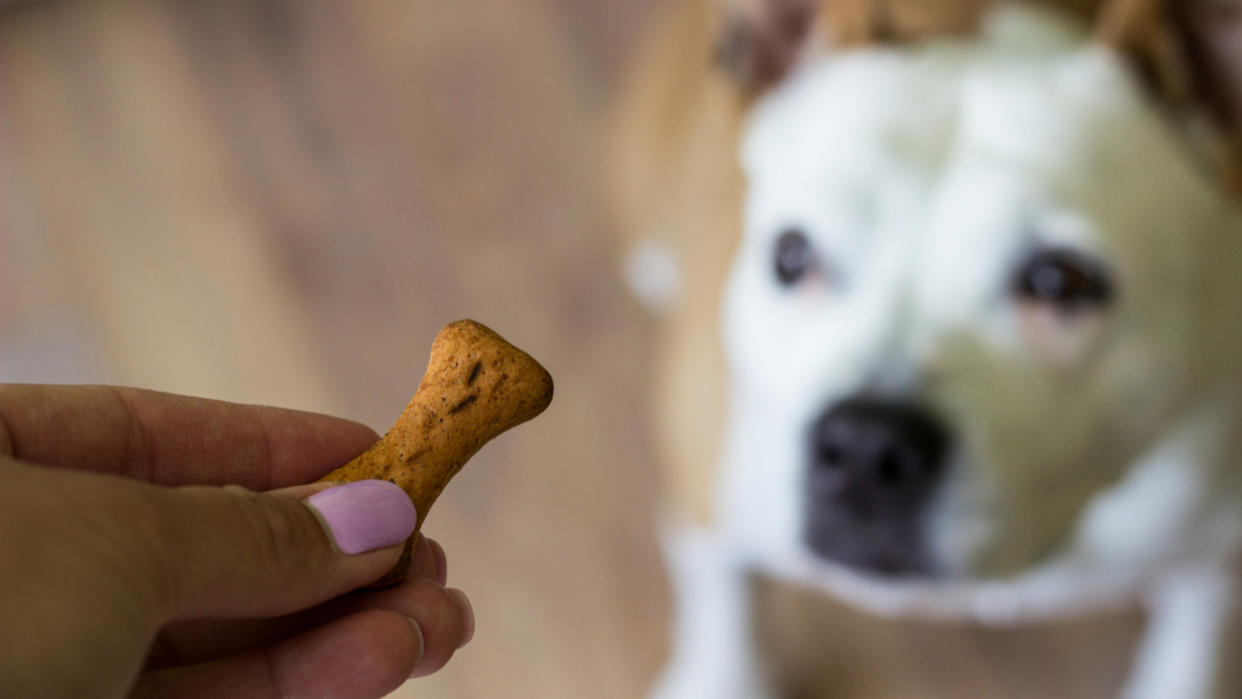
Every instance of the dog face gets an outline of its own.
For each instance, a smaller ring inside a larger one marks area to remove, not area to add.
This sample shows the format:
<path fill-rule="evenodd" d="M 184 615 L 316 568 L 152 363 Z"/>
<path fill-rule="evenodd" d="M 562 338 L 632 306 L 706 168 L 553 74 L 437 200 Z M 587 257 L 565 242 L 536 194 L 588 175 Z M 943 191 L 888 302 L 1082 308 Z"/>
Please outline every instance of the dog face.
<path fill-rule="evenodd" d="M 861 52 L 808 65 L 757 105 L 742 153 L 748 181 L 744 237 L 726 296 L 725 331 L 735 393 L 723 505 L 739 537 L 771 555 L 818 558 L 875 576 L 961 579 L 1011 577 L 1068 548 L 1092 505 L 1170 438 L 1173 427 L 1232 388 L 1239 292 L 1231 269 L 1242 235 L 1236 214 L 1119 58 L 1062 36 L 1039 51 L 1005 52 L 989 46 L 942 45 L 906 52 Z M 1149 493 L 1136 522 L 1168 505 Z"/>

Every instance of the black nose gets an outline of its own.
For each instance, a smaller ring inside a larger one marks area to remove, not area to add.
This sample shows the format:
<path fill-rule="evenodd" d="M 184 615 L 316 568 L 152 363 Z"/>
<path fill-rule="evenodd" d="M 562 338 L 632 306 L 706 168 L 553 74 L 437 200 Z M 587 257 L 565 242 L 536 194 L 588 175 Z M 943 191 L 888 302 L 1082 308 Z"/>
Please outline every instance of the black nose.
<path fill-rule="evenodd" d="M 811 436 L 812 475 L 816 489 L 837 490 L 859 490 L 873 495 L 880 501 L 904 494 L 913 495 L 932 486 L 940 472 L 948 441 L 945 431 L 928 411 L 912 405 L 872 400 L 854 399 L 834 406 L 813 425 Z"/>
<path fill-rule="evenodd" d="M 805 532 L 807 544 L 817 555 L 860 569 L 888 576 L 909 576 L 930 572 L 923 513 L 943 473 L 950 437 L 932 413 L 915 405 L 871 399 L 851 399 L 831 407 L 813 423 L 809 432 Z"/>

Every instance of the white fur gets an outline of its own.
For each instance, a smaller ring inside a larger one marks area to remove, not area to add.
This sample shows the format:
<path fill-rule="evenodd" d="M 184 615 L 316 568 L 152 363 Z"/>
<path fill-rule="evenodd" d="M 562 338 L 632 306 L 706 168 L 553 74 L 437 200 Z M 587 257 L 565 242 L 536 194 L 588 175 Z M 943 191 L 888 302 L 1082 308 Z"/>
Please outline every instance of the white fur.
<path fill-rule="evenodd" d="M 1237 621 L 1233 617 L 1238 598 L 1234 573 L 1223 566 L 1209 564 L 1175 571 L 1152 587 L 1150 600 L 1152 612 L 1149 629 L 1139 651 L 1135 671 L 1121 695 L 1127 699 L 1162 699 L 1166 697 L 1225 697 L 1226 687 L 1213 686 L 1219 671 L 1233 663 L 1228 633 L 1237 631 L 1229 627 Z"/>
<path fill-rule="evenodd" d="M 879 613 L 974 617 L 995 623 L 1066 614 L 1146 596 L 1156 608 L 1153 629 L 1127 692 L 1131 696 L 1213 696 L 1213 664 L 1222 635 L 1213 613 L 1232 600 L 1232 586 L 1218 572 L 1242 536 L 1235 444 L 1229 428 L 1238 423 L 1238 312 L 1242 292 L 1232 268 L 1242 251 L 1240 216 L 1196 163 L 1182 134 L 1144 95 L 1118 56 L 1086 46 L 1083 30 L 1034 10 L 1016 8 L 993 17 L 990 40 L 933 43 L 913 50 L 873 50 L 810 60 L 756 106 L 741 151 L 748 182 L 744 238 L 726 293 L 724 327 L 733 401 L 719 492 L 719 532 L 675 535 L 671 555 L 682 612 L 678 652 L 660 698 L 730 696 L 706 686 L 715 666 L 748 669 L 749 627 L 737 621 L 748 569 L 819 587 Z M 823 408 L 875 381 L 893 378 L 941 408 L 958 431 L 959 447 L 926 522 L 944 576 L 936 582 L 884 582 L 817 559 L 800 541 L 802 432 Z M 1097 254 L 1115 274 L 1120 296 L 1113 309 L 1070 325 L 1039 325 L 1006 294 L 1006 276 L 1029 247 L 1054 243 Z M 829 262 L 823 276 L 793 292 L 773 283 L 770 246 L 784 226 L 800 225 Z"/>
<path fill-rule="evenodd" d="M 674 656 L 651 694 L 651 699 L 684 699 L 691 696 L 718 699 L 762 699 L 768 692 L 756 662 L 749 605 L 749 581 L 744 563 L 733 556 L 732 547 L 716 533 L 670 519 L 662 526 L 661 537 L 666 558 L 669 562 L 675 597 L 680 602 L 675 609 L 673 646 Z"/>

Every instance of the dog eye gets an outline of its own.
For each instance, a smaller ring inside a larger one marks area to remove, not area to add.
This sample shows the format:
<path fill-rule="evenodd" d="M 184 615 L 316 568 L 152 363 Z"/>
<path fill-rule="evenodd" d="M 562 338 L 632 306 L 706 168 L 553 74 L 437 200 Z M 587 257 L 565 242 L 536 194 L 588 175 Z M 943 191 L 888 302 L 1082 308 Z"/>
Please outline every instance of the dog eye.
<path fill-rule="evenodd" d="M 1036 252 L 1020 266 L 1012 282 L 1012 292 L 1020 301 L 1051 305 L 1064 312 L 1069 313 L 1101 307 L 1108 304 L 1113 296 L 1113 289 L 1107 274 L 1098 263 L 1078 253 L 1063 249 L 1051 249 Z"/>
<path fill-rule="evenodd" d="M 790 228 L 783 231 L 775 241 L 774 252 L 774 272 L 783 286 L 791 286 L 799 282 L 815 269 L 818 263 L 816 255 L 805 233 L 796 228 Z"/>

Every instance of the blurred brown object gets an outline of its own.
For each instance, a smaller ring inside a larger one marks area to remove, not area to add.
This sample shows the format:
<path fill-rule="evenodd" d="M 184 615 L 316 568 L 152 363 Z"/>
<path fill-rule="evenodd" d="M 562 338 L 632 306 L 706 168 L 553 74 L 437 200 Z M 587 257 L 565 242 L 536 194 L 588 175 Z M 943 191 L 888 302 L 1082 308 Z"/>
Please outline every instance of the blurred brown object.
<path fill-rule="evenodd" d="M 1227 163 L 1227 175 L 1235 193 L 1242 198 L 1242 0 L 1182 0 L 1173 4 L 1173 14 L 1184 32 L 1195 39 L 1188 59 L 1196 92 L 1211 104 L 1219 121 L 1231 126 L 1230 133 L 1234 154 L 1233 162 Z"/>
<path fill-rule="evenodd" d="M 810 6 L 799 0 L 677 0 L 664 8 L 640 45 L 613 112 L 612 155 L 608 160 L 613 208 L 628 246 L 657 243 L 682 262 L 680 296 L 663 318 L 656 341 L 657 355 L 653 386 L 655 444 L 664 472 L 664 502 L 677 515 L 704 525 L 713 523 L 717 461 L 726 409 L 724 361 L 719 322 L 725 275 L 740 237 L 743 182 L 737 158 L 738 139 L 749 101 L 765 81 L 779 75 L 779 57 L 797 56 L 798 47 L 768 48 L 776 58 L 761 69 L 746 66 L 746 56 L 727 55 L 722 71 L 701 59 L 722 42 L 754 50 L 782 33 L 770 29 L 783 23 L 776 17 Z M 1143 618 L 1133 609 L 1045 623 L 1009 627 L 883 619 L 857 611 L 825 594 L 763 580 L 753 613 L 766 660 L 783 695 L 794 699 L 864 697 L 1094 697 L 1114 695 L 1125 678 Z M 941 4 L 918 0 L 892 0 L 887 6 L 903 9 L 900 40 L 913 40 L 921 33 L 957 33 L 974 27 L 979 3 L 969 0 Z M 745 22 L 767 22 L 767 29 L 748 40 L 730 38 L 729 12 L 741 12 Z M 1064 0 L 1072 12 L 1091 13 L 1100 0 Z M 894 39 L 860 32 L 852 40 Z M 783 8 L 775 15 L 763 18 L 763 7 Z M 807 41 L 790 31 L 780 40 Z M 940 16 L 928 10 L 933 6 L 949 11 Z"/>
<path fill-rule="evenodd" d="M 438 504 L 425 528 L 449 550 L 449 580 L 473 596 L 479 632 L 442 674 L 406 686 L 398 696 L 447 697 L 626 698 L 641 696 L 664 653 L 666 601 L 651 527 L 654 480 L 643 415 L 649 324 L 616 283 L 618 262 L 596 186 L 595 118 L 620 60 L 651 3 L 566 0 L 502 3 L 473 0 L 45 0 L 0 13 L 0 380 L 109 382 L 330 412 L 386 429 L 419 383 L 435 331 L 452 319 L 475 316 L 539 358 L 557 378 L 557 401 L 542 418 L 486 447 Z"/>
<path fill-rule="evenodd" d="M 779 80 L 802 52 L 808 42 L 825 42 L 840 49 L 878 43 L 901 43 L 939 36 L 966 35 L 977 30 L 985 12 L 1002 0 L 708 0 L 706 6 L 712 9 L 718 59 L 744 89 L 751 91 L 761 90 Z M 1035 0 L 1058 8 L 1072 16 L 1093 20 L 1103 5 L 1117 0 Z"/>

